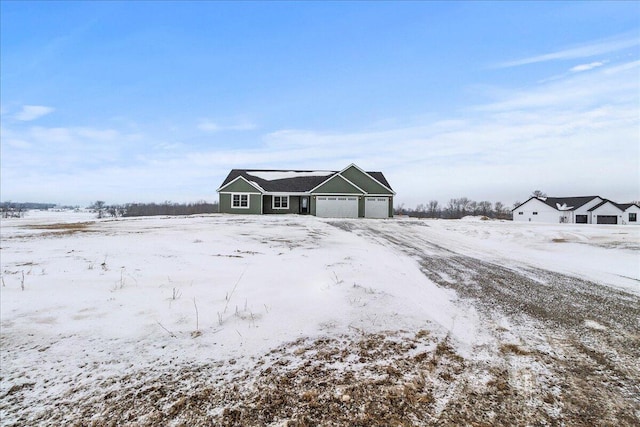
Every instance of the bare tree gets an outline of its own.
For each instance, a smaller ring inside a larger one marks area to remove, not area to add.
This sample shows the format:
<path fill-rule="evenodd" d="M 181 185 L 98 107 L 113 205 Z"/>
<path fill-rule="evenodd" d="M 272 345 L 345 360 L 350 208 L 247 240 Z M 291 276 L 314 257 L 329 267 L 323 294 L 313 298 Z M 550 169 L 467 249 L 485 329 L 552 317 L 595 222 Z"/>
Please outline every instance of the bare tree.
<path fill-rule="evenodd" d="M 492 214 L 491 209 L 492 206 L 490 201 L 482 201 L 477 203 L 477 207 L 476 212 L 478 215 L 489 216 Z"/>
<path fill-rule="evenodd" d="M 532 197 L 540 198 L 545 197 L 547 197 L 546 193 L 540 190 L 534 190 L 532 193 Z"/>
<path fill-rule="evenodd" d="M 105 210 L 105 202 L 100 200 L 98 200 L 88 207 L 93 210 L 98 213 L 98 218 L 103 218 Z"/>
<path fill-rule="evenodd" d="M 428 212 L 428 216 L 432 218 L 435 218 L 440 216 L 440 209 L 438 205 L 438 201 L 436 200 L 433 200 L 429 201 L 427 210 Z"/>

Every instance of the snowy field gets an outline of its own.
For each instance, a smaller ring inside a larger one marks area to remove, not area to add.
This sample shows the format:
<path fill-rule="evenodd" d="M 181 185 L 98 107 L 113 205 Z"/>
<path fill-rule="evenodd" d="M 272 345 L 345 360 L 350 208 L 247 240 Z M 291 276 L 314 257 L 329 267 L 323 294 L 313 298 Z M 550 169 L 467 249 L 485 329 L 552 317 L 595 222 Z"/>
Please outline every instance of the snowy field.
<path fill-rule="evenodd" d="M 5 425 L 437 425 L 445 424 L 540 425 L 640 425 L 640 226 L 550 225 L 474 220 L 334 220 L 303 216 L 229 216 L 157 217 L 109 220 L 84 212 L 30 212 L 23 218 L 1 220 L 0 424 Z"/>

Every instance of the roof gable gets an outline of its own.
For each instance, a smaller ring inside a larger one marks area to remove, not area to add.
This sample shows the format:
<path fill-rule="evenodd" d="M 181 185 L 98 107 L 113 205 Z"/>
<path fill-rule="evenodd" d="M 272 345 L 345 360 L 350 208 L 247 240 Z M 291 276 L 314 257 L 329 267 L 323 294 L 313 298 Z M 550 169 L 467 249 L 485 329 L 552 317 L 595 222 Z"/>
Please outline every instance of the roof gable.
<path fill-rule="evenodd" d="M 337 173 L 314 188 L 309 191 L 315 193 L 339 193 L 360 194 L 364 194 L 365 191 L 344 177 L 339 173 Z"/>
<path fill-rule="evenodd" d="M 396 194 L 390 187 L 384 176 L 381 172 L 366 172 L 353 163 L 341 171 L 340 174 L 359 187 L 363 189 L 366 193 L 373 194 Z"/>
<path fill-rule="evenodd" d="M 234 178 L 225 182 L 217 191 L 220 192 L 224 190 L 226 191 L 245 192 L 264 192 L 264 188 L 263 190 L 258 183 L 247 180 L 243 175 L 239 175 Z"/>
<path fill-rule="evenodd" d="M 617 204 L 609 200 L 605 199 L 603 201 L 597 204 L 587 211 L 592 212 L 608 204 L 621 211 L 622 211 L 626 210 L 622 208 Z"/>
<path fill-rule="evenodd" d="M 634 203 L 619 203 L 611 202 L 615 205 L 620 209 L 623 211 L 626 211 L 634 207 L 640 209 L 640 206 Z"/>

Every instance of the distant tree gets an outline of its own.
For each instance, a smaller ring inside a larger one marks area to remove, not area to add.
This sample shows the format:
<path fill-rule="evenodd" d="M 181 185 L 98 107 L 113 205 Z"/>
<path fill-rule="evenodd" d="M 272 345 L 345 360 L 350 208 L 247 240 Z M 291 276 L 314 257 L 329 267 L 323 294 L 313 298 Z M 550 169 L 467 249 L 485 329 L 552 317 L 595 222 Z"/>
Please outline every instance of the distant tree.
<path fill-rule="evenodd" d="M 432 200 L 428 202 L 427 211 L 428 217 L 433 218 L 435 218 L 440 217 L 441 213 L 440 209 L 438 205 L 438 201 L 436 200 Z"/>
<path fill-rule="evenodd" d="M 119 207 L 122 216 L 129 217 L 147 216 L 168 215 L 187 215 L 211 213 L 215 213 L 219 212 L 219 206 L 217 202 L 211 203 L 204 201 L 199 201 L 195 203 L 183 204 L 174 203 L 167 201 L 161 204 L 153 203 L 131 203 Z"/>
<path fill-rule="evenodd" d="M 476 213 L 479 215 L 486 216 L 495 216 L 493 215 L 492 214 L 492 205 L 490 201 L 482 201 L 477 203 Z"/>
<path fill-rule="evenodd" d="M 88 207 L 93 210 L 98 213 L 98 218 L 103 218 L 105 209 L 105 201 L 98 200 Z"/>
<path fill-rule="evenodd" d="M 547 197 L 546 193 L 540 190 L 534 190 L 532 193 L 532 197 L 540 198 L 541 197 Z"/>
<path fill-rule="evenodd" d="M 108 215 L 115 218 L 123 216 L 126 210 L 124 206 L 116 205 L 111 205 L 109 206 L 105 206 L 105 210 Z"/>

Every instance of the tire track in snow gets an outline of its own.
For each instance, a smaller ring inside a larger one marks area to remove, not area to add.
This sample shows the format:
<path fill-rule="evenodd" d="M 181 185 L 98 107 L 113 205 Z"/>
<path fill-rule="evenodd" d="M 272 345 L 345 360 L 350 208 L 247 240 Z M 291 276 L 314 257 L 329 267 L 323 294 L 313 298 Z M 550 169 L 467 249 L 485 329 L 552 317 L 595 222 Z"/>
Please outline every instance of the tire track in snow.
<path fill-rule="evenodd" d="M 640 425 L 640 296 L 590 281 L 520 263 L 499 264 L 446 248 L 422 231 L 423 223 L 366 221 L 351 222 L 333 221 L 330 224 L 384 244 L 390 244 L 418 261 L 423 272 L 429 279 L 440 286 L 455 290 L 462 299 L 471 302 L 484 316 L 486 325 L 500 341 L 505 336 L 495 321 L 498 317 L 506 317 L 512 325 L 510 333 L 533 349 L 525 351 L 552 374 L 547 380 L 547 389 L 556 389 L 555 395 L 547 393 L 545 397 L 559 412 L 559 420 L 572 425 Z M 513 382 L 517 380 L 516 367 L 506 356 L 505 363 L 510 372 L 503 374 Z M 464 407 L 465 402 L 456 402 Z"/>

